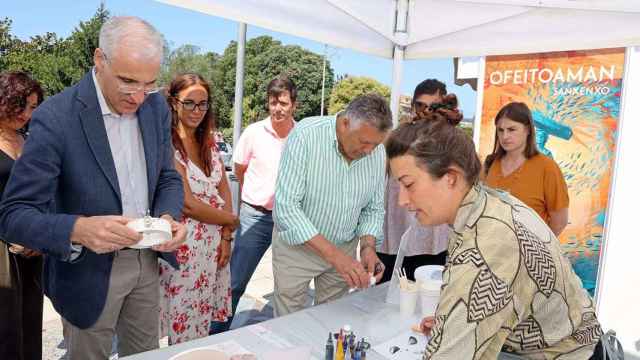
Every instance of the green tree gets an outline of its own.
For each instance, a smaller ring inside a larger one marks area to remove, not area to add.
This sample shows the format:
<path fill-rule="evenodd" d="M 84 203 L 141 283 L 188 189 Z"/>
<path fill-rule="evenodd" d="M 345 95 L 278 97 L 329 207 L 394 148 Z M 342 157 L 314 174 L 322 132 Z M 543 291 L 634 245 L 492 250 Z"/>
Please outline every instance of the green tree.
<path fill-rule="evenodd" d="M 27 42 L 19 41 L 14 44 L 4 59 L 4 64 L 7 70 L 20 70 L 30 72 L 42 85 L 46 94 L 51 95 L 61 91 L 65 87 L 73 83 L 77 71 L 71 59 L 67 54 L 66 44 L 53 33 L 47 33 L 44 35 L 38 35 L 33 37 Z"/>
<path fill-rule="evenodd" d="M 7 67 L 7 63 L 6 59 L 11 50 L 16 46 L 19 40 L 12 36 L 11 32 L 11 28 L 12 22 L 9 18 L 0 19 L 0 72 L 4 71 Z"/>
<path fill-rule="evenodd" d="M 216 119 L 219 119 L 219 99 L 222 93 L 214 79 L 215 64 L 221 56 L 213 52 L 202 53 L 199 47 L 191 45 L 183 45 L 168 53 L 165 57 L 159 78 L 159 85 L 168 87 L 175 76 L 187 72 L 200 74 L 210 85 L 211 94 L 213 105 L 213 109 Z M 221 127 L 218 120 L 217 127 Z"/>
<path fill-rule="evenodd" d="M 348 103 L 358 96 L 369 93 L 376 93 L 388 99 L 390 98 L 390 88 L 374 79 L 367 77 L 356 77 L 348 76 L 343 78 L 334 86 L 329 99 L 329 114 L 334 114 L 344 109 Z"/>
<path fill-rule="evenodd" d="M 168 85 L 176 75 L 188 72 L 196 73 L 200 75 L 206 80 L 212 84 L 214 77 L 214 66 L 220 55 L 212 52 L 202 53 L 199 47 L 191 45 L 183 45 L 169 53 L 165 58 L 164 64 L 159 79 L 161 85 Z"/>
<path fill-rule="evenodd" d="M 311 52 L 298 46 L 286 45 L 268 36 L 262 36 L 249 40 L 246 45 L 245 58 L 245 73 L 243 107 L 243 126 L 267 116 L 267 104 L 266 88 L 271 79 L 281 73 L 288 75 L 296 85 L 298 91 L 296 112 L 294 116 L 297 120 L 310 116 L 318 115 L 320 111 L 320 106 L 322 82 L 322 56 Z M 237 42 L 231 42 L 227 47 L 215 66 L 214 82 L 221 95 L 214 100 L 214 104 L 218 109 L 219 123 L 220 127 L 231 127 L 235 89 L 235 70 Z M 328 94 L 333 86 L 333 70 L 328 62 L 325 80 L 325 90 Z"/>
<path fill-rule="evenodd" d="M 0 22 L 0 70 L 21 70 L 30 72 L 43 86 L 46 95 L 52 95 L 77 82 L 93 66 L 93 54 L 98 43 L 99 29 L 109 16 L 108 12 L 102 4 L 97 10 L 95 14 L 89 21 L 81 22 L 67 39 L 60 38 L 54 33 L 48 33 L 31 37 L 29 41 L 22 41 L 13 37 L 10 32 L 11 22 L 8 18 Z"/>
<path fill-rule="evenodd" d="M 98 46 L 100 29 L 105 22 L 109 19 L 110 15 L 102 2 L 95 13 L 89 21 L 81 21 L 67 40 L 67 44 L 68 54 L 71 58 L 80 76 L 89 71 L 93 65 L 93 58 L 95 50 Z"/>

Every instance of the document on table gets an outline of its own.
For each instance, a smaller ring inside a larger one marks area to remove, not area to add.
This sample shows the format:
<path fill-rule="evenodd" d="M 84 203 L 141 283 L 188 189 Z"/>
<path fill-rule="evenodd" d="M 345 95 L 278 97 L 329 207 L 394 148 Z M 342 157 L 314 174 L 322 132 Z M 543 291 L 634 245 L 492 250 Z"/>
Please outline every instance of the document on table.
<path fill-rule="evenodd" d="M 264 359 L 277 359 L 281 360 L 298 359 L 305 359 L 316 360 L 317 358 L 311 354 L 311 350 L 309 347 L 301 346 L 296 347 L 289 341 L 283 337 L 275 333 L 261 324 L 257 324 L 247 327 L 247 330 L 275 349 L 264 354 Z"/>
<path fill-rule="evenodd" d="M 424 335 L 411 331 L 407 331 L 385 342 L 375 346 L 373 346 L 373 350 L 387 359 L 394 360 L 414 360 L 421 359 L 428 341 L 428 337 Z"/>
<path fill-rule="evenodd" d="M 283 337 L 276 334 L 262 325 L 256 324 L 249 327 L 246 329 L 270 345 L 277 349 L 283 349 L 293 347 L 293 345 Z"/>
<path fill-rule="evenodd" d="M 308 347 L 296 347 L 283 350 L 278 350 L 270 351 L 264 354 L 261 358 L 263 360 L 293 360 L 308 359 L 312 359 L 311 353 L 311 349 Z"/>
<path fill-rule="evenodd" d="M 208 346 L 206 348 L 215 350 L 223 352 L 227 355 L 234 355 L 251 354 L 253 353 L 244 348 L 238 343 L 232 340 Z"/>

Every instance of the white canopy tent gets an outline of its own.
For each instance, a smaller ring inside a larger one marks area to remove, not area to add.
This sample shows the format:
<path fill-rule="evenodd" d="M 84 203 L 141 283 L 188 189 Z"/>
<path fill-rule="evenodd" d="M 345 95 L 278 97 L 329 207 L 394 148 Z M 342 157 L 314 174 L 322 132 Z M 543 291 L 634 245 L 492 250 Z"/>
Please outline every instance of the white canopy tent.
<path fill-rule="evenodd" d="M 306 38 L 334 46 L 346 48 L 381 57 L 393 58 L 395 45 L 402 48 L 406 59 L 417 59 L 431 57 L 453 57 L 524 53 L 573 49 L 586 49 L 627 46 L 640 43 L 640 1 L 629 0 L 377 0 L 159 0 L 165 3 Z"/>
<path fill-rule="evenodd" d="M 399 93 L 402 74 L 402 60 L 435 57 L 477 56 L 616 47 L 640 45 L 640 1 L 622 0 L 241 0 L 158 0 L 161 2 L 313 40 L 334 46 L 352 49 L 368 54 L 394 59 L 391 104 L 393 112 L 397 115 Z"/>
<path fill-rule="evenodd" d="M 243 43 L 246 30 L 244 23 L 313 40 L 333 46 L 353 49 L 367 54 L 393 59 L 393 77 L 391 106 L 397 119 L 403 60 L 439 57 L 479 56 L 636 46 L 640 45 L 640 1 L 636 0 L 156 0 L 161 2 L 240 22 L 239 42 Z M 599 286 L 599 314 L 606 315 L 605 327 L 620 328 L 625 349 L 640 357 L 640 331 L 631 332 L 631 328 L 640 329 L 640 311 L 635 309 L 640 302 L 640 290 L 625 291 L 627 283 L 612 279 L 607 286 Z M 615 242 L 615 253 L 621 255 L 636 250 L 635 257 L 640 256 L 638 247 L 625 247 L 624 241 L 638 242 L 622 233 L 633 228 L 633 220 L 621 216 L 628 213 L 622 206 L 631 206 L 625 199 L 638 199 L 637 181 L 640 177 L 631 163 L 622 164 L 619 157 L 614 181 L 609 213 L 621 217 L 607 221 L 616 231 L 607 230 L 609 234 L 621 237 L 607 240 L 605 245 L 608 249 Z M 622 121 L 632 122 L 637 110 L 634 106 L 625 107 L 633 102 L 630 94 L 639 91 L 634 87 L 624 92 Z M 236 100 L 234 141 L 239 137 L 241 118 L 242 80 L 236 86 Z M 634 74 L 640 71 L 640 59 L 637 49 L 628 49 L 634 53 L 628 56 L 625 84 L 630 81 L 631 65 L 635 68 Z M 603 249 L 600 273 L 600 283 L 615 274 L 603 271 L 606 263 L 616 263 L 611 257 L 607 262 L 607 249 Z M 640 267 L 636 266 L 627 273 L 630 285 L 638 289 L 635 279 L 640 278 Z M 629 140 L 630 133 L 626 133 L 626 142 L 618 143 L 628 150 L 640 151 L 640 144 Z M 237 65 L 242 66 L 243 48 L 241 43 Z M 242 79 L 242 68 L 237 68 L 237 79 Z M 621 276 L 623 272 L 617 267 L 615 277 Z M 621 174 L 633 181 L 619 180 Z M 607 294 L 603 297 L 602 288 L 606 288 Z M 619 296 L 626 296 L 626 300 L 620 300 Z"/>

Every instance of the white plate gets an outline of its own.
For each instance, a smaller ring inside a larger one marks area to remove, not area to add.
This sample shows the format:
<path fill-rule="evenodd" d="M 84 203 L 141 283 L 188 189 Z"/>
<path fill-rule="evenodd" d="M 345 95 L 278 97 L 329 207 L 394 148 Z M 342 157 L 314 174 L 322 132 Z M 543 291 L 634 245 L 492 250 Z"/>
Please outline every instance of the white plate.
<path fill-rule="evenodd" d="M 199 348 L 185 351 L 170 358 L 169 360 L 227 360 L 230 358 L 224 353 L 216 350 L 203 348 Z"/>
<path fill-rule="evenodd" d="M 142 233 L 143 237 L 137 244 L 130 246 L 131 248 L 140 249 L 148 248 L 172 240 L 171 225 L 167 220 L 159 218 L 144 217 L 132 221 L 127 224 L 127 226 L 140 233 Z"/>

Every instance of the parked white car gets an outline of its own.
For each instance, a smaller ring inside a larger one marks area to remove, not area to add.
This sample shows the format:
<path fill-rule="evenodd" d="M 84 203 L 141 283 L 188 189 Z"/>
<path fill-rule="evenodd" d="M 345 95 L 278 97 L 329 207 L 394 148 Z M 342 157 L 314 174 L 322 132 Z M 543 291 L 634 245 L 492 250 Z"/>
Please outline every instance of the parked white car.
<path fill-rule="evenodd" d="M 216 144 L 217 146 L 225 167 L 226 171 L 231 171 L 232 169 L 232 148 L 230 144 L 223 142 L 217 142 Z"/>

